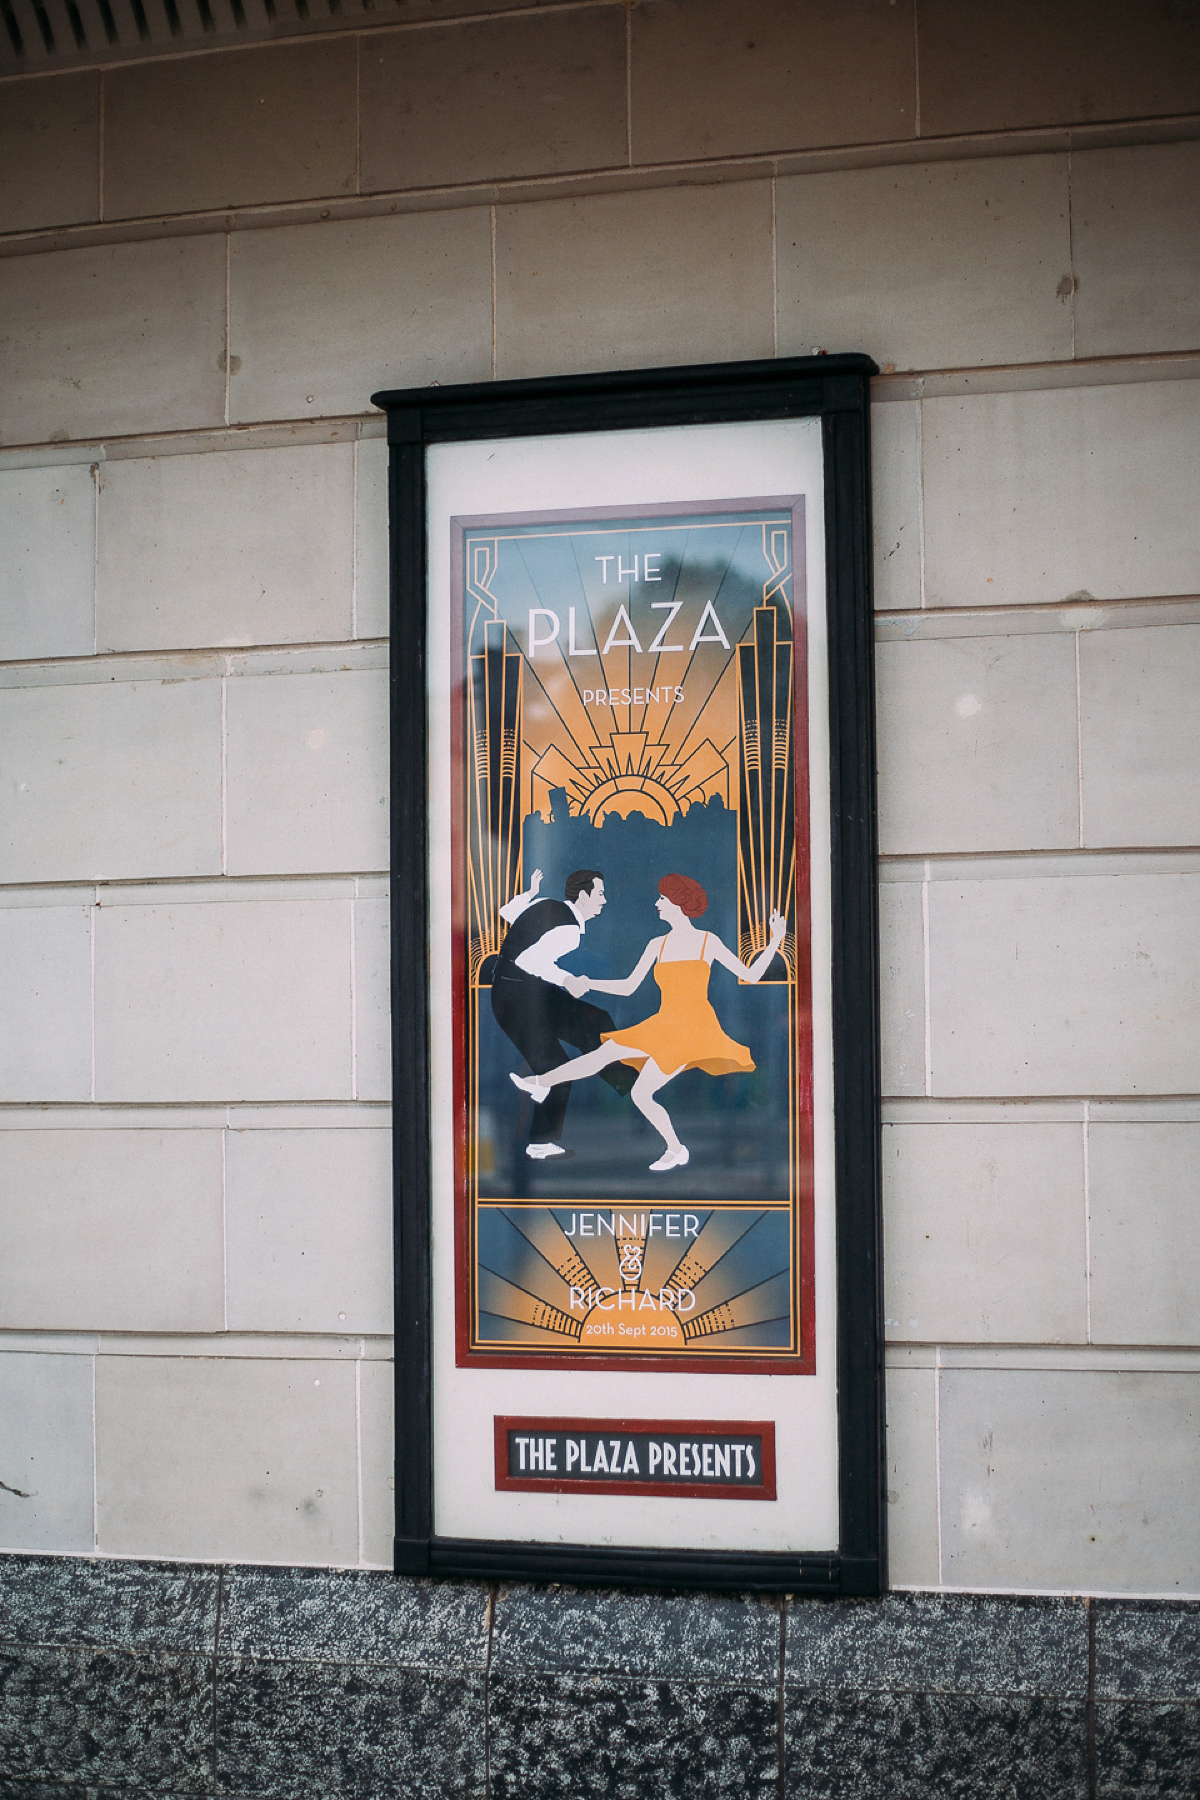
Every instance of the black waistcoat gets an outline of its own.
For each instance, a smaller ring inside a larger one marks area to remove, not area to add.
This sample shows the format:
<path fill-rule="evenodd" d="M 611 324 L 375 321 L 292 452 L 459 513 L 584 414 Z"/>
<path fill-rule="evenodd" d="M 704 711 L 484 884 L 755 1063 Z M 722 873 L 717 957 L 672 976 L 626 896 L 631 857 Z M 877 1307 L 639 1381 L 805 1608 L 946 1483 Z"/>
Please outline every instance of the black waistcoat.
<path fill-rule="evenodd" d="M 578 928 L 579 922 L 571 907 L 564 901 L 545 898 L 533 902 L 523 911 L 509 928 L 501 943 L 498 955 L 500 965 L 512 965 L 521 954 L 551 930 L 566 925 Z"/>

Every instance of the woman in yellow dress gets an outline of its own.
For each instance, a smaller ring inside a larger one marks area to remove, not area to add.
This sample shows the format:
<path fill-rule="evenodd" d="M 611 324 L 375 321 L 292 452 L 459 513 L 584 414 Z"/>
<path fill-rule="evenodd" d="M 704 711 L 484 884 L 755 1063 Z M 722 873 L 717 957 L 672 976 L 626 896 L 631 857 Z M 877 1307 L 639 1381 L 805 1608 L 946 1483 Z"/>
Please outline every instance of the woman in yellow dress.
<path fill-rule="evenodd" d="M 671 873 L 660 880 L 656 911 L 670 930 L 650 940 L 632 973 L 623 980 L 587 980 L 585 990 L 632 996 L 652 967 L 661 995 L 659 1012 L 637 1024 L 604 1034 L 600 1047 L 538 1076 L 511 1076 L 512 1082 L 539 1103 L 553 1086 L 595 1074 L 616 1060 L 641 1069 L 630 1097 L 663 1138 L 667 1149 L 649 1168 L 657 1172 L 686 1165 L 690 1153 L 676 1133 L 667 1110 L 655 1097 L 662 1087 L 685 1068 L 699 1067 L 711 1074 L 754 1071 L 755 1065 L 748 1049 L 726 1036 L 707 997 L 710 968 L 717 961 L 745 982 L 756 983 L 765 974 L 784 937 L 786 924 L 782 914 L 772 912 L 770 943 L 746 966 L 714 934 L 700 930 L 693 922 L 708 909 L 704 887 L 688 877 Z"/>

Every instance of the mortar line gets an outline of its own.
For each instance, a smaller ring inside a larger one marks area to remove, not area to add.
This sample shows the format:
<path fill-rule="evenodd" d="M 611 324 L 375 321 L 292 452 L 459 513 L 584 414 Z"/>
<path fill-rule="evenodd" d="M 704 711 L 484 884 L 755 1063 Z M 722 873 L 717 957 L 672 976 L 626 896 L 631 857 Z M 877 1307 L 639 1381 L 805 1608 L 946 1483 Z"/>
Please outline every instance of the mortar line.
<path fill-rule="evenodd" d="M 771 183 L 771 226 L 772 248 L 772 300 L 773 322 L 773 355 L 777 358 L 779 354 L 778 310 L 778 247 L 777 224 L 777 163 L 773 167 Z"/>
<path fill-rule="evenodd" d="M 922 918 L 923 968 L 924 1046 L 924 1067 L 925 1097 L 932 1097 L 931 1009 L 930 1000 L 931 989 L 929 911 L 930 862 L 926 859 L 921 887 Z"/>
<path fill-rule="evenodd" d="M 98 655 L 98 582 L 99 556 L 100 464 L 96 462 L 91 465 L 93 481 L 93 641 L 92 656 Z"/>
<path fill-rule="evenodd" d="M 917 462 L 916 481 L 917 489 L 918 559 L 919 566 L 920 609 L 925 610 L 927 605 L 926 584 L 925 521 L 923 449 L 923 398 L 918 397 L 916 403 L 916 440 Z"/>
<path fill-rule="evenodd" d="M 1077 628 L 1074 633 L 1074 643 L 1077 773 L 1078 845 L 1079 850 L 1085 848 L 1084 798 L 1084 775 L 1082 743 L 1081 668 L 1080 643 L 1081 633 Z"/>
<path fill-rule="evenodd" d="M 228 1315 L 228 1260 L 227 1237 L 227 1144 L 229 1124 L 229 1111 L 226 1107 L 226 1116 L 221 1132 L 221 1182 L 222 1186 L 221 1207 L 222 1239 L 222 1265 L 223 1331 L 227 1332 L 229 1328 Z"/>
<path fill-rule="evenodd" d="M 355 37 L 356 60 L 355 77 L 355 195 L 361 195 L 361 68 L 362 35 L 356 32 Z"/>
<path fill-rule="evenodd" d="M 104 180 L 105 132 L 106 71 L 102 69 L 99 74 L 97 136 L 98 158 L 97 183 L 98 222 L 104 223 Z"/>
<path fill-rule="evenodd" d="M 351 601 L 351 641 L 357 640 L 358 632 L 357 605 L 358 542 L 358 500 L 359 448 L 360 440 L 356 437 L 353 444 L 352 465 L 352 538 Z"/>
<path fill-rule="evenodd" d="M 95 1024 L 96 1006 L 95 1002 L 96 936 L 96 914 L 100 905 L 100 892 L 98 887 L 93 887 L 92 904 L 89 910 L 89 1001 L 90 1023 L 90 1067 L 89 1102 L 96 1103 L 96 1064 L 95 1043 L 96 1035 Z"/>
<path fill-rule="evenodd" d="M 941 1345 L 935 1347 L 934 1360 L 935 1504 L 936 1533 L 937 1541 L 937 1583 L 940 1590 L 944 1585 L 943 1562 L 943 1530 L 940 1422 L 940 1381 L 942 1369 L 941 1356 Z"/>
<path fill-rule="evenodd" d="M 1091 1229 L 1090 1208 L 1090 1100 L 1084 1100 L 1082 1129 L 1084 1221 L 1085 1229 L 1085 1274 L 1086 1330 L 1087 1342 L 1090 1346 L 1093 1341 L 1092 1312 Z"/>
<path fill-rule="evenodd" d="M 1068 254 L 1071 291 L 1069 299 L 1070 305 L 1071 339 L 1071 361 L 1076 360 L 1076 309 L 1075 300 L 1077 285 L 1074 257 L 1073 234 L 1073 180 L 1072 157 L 1073 135 L 1069 133 L 1067 149 L 1068 214 Z"/>
<path fill-rule="evenodd" d="M 224 401 L 223 420 L 225 427 L 230 424 L 230 359 L 231 355 L 230 332 L 231 327 L 230 306 L 231 233 L 226 231 L 225 238 L 224 350 Z"/>
<path fill-rule="evenodd" d="M 627 165 L 630 169 L 633 165 L 632 144 L 632 4 L 627 0 L 625 7 L 625 65 L 626 87 L 626 145 Z"/>
<path fill-rule="evenodd" d="M 93 1495 L 92 1514 L 93 1536 L 92 1552 L 97 1555 L 99 1549 L 98 1534 L 98 1464 L 97 1441 L 97 1413 L 96 1398 L 98 1353 L 94 1352 L 90 1357 L 91 1367 L 92 1454 Z"/>
<path fill-rule="evenodd" d="M 221 832 L 221 877 L 228 875 L 227 840 L 227 717 L 228 657 L 225 657 L 226 671 L 221 678 L 221 747 L 220 770 Z"/>
<path fill-rule="evenodd" d="M 359 896 L 359 881 L 356 875 L 354 885 L 354 893 L 350 905 L 350 1051 L 351 1099 L 357 1101 L 357 1009 L 356 944 L 357 900 Z"/>
<path fill-rule="evenodd" d="M 914 125 L 914 135 L 918 140 L 921 136 L 921 105 L 919 27 L 918 14 L 919 0 L 913 0 L 913 37 L 914 59 L 914 102 L 915 106 Z"/>
<path fill-rule="evenodd" d="M 363 1568 L 365 1553 L 363 1519 L 364 1510 L 363 1497 L 361 1400 L 361 1373 L 364 1342 L 359 1338 L 359 1354 L 355 1361 L 355 1408 L 358 1559 L 358 1566 Z"/>
<path fill-rule="evenodd" d="M 497 232 L 496 207 L 493 203 L 489 208 L 490 220 L 491 292 L 492 328 L 492 347 L 491 370 L 492 379 L 496 380 L 497 362 L 497 259 L 496 254 Z"/>

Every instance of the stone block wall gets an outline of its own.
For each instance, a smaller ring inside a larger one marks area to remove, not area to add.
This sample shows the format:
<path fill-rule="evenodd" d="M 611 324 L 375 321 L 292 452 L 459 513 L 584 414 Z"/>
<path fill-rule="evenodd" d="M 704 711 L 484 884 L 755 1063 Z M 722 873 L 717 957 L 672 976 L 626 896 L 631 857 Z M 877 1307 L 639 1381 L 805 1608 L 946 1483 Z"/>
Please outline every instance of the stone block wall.
<path fill-rule="evenodd" d="M 897 1594 L 879 1602 L 786 1601 L 431 1584 L 362 1573 L 29 1559 L 0 1559 L 0 1678 L 6 1678 L 0 1745 L 11 1792 L 24 1800 L 56 1800 L 78 1792 L 266 1800 L 406 1800 L 410 1796 L 559 1800 L 561 1796 L 820 1796 L 822 1800 L 928 1800 L 928 1795 L 1016 1795 L 1035 1800 L 1186 1800 L 1200 1759 L 1197 1609 L 1176 1603 Z"/>
<path fill-rule="evenodd" d="M 0 81 L 0 970 L 0 1417 L 0 1547 L 17 1553 L 376 1568 L 391 1558 L 384 444 L 368 395 L 381 387 L 839 349 L 873 353 L 883 942 L 891 1574 L 898 1587 L 1174 1596 L 1200 1594 L 1200 1262 L 1194 1173 L 1200 1151 L 1200 85 L 1195 8 L 934 0 L 647 0 L 525 7 L 428 1 L 356 30 Z M 772 1657 L 737 1690 L 777 1719 Z M 1101 1708 L 1078 1655 L 1062 1705 Z M 170 1654 L 215 1655 L 210 1618 Z M 455 1662 L 463 1696 L 485 1676 Z"/>

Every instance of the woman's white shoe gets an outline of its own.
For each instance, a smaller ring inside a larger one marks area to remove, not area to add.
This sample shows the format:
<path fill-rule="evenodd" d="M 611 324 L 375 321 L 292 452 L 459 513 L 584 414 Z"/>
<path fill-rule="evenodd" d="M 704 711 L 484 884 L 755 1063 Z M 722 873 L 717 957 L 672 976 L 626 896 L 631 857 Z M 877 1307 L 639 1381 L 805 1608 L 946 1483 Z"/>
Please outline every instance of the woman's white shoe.
<path fill-rule="evenodd" d="M 535 1076 L 522 1077 L 514 1072 L 509 1077 L 517 1087 L 529 1095 L 537 1104 L 545 1100 L 550 1092 L 550 1088 L 539 1084 Z"/>
<path fill-rule="evenodd" d="M 649 1166 L 652 1172 L 661 1172 L 686 1165 L 689 1160 L 689 1152 L 686 1146 L 680 1145 L 675 1149 L 667 1151 L 663 1156 Z"/>

